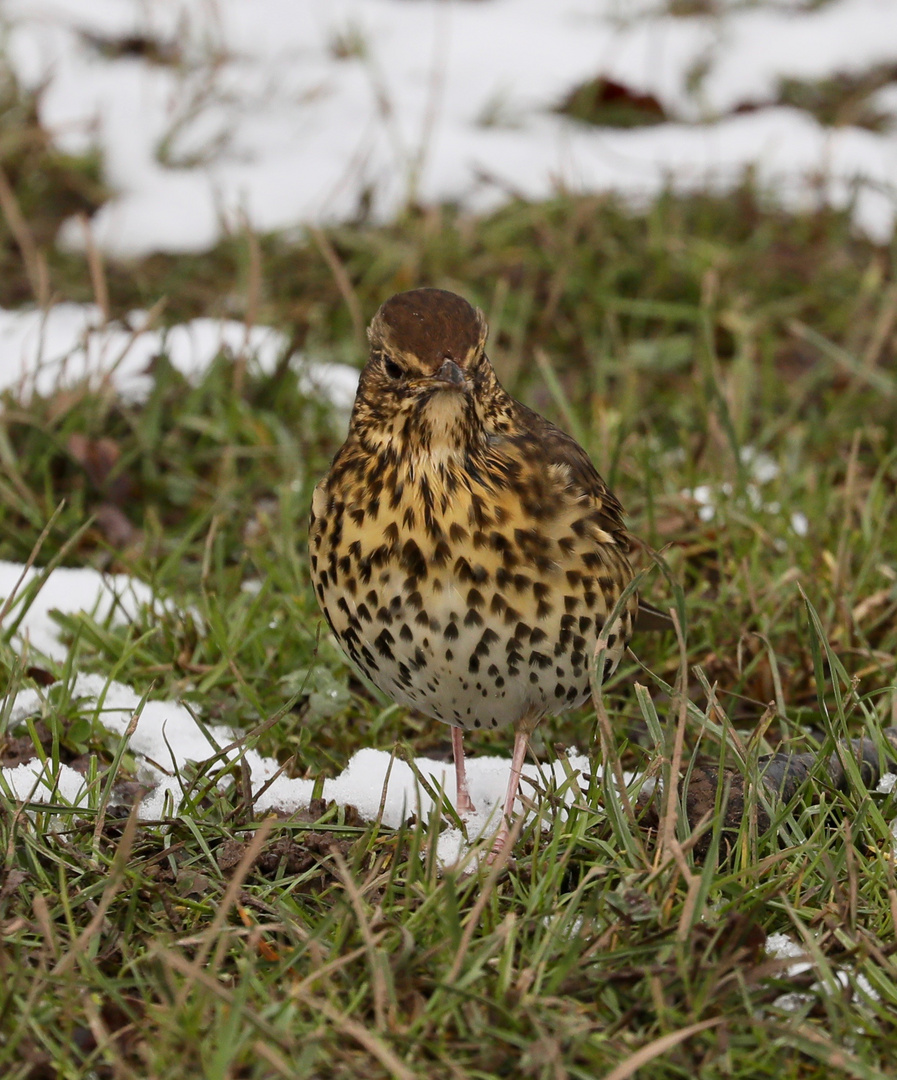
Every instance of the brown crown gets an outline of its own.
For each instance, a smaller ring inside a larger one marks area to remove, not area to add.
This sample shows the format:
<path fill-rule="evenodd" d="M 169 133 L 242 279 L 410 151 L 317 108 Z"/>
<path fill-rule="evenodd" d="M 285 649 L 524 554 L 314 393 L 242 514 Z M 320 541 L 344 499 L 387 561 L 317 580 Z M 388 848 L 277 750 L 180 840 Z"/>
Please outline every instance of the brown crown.
<path fill-rule="evenodd" d="M 381 347 L 394 354 L 415 357 L 423 369 L 434 372 L 449 358 L 462 366 L 478 353 L 485 341 L 487 330 L 484 316 L 461 297 L 448 291 L 434 288 L 421 288 L 394 295 L 382 305 L 372 320 L 368 333 L 372 347 Z"/>

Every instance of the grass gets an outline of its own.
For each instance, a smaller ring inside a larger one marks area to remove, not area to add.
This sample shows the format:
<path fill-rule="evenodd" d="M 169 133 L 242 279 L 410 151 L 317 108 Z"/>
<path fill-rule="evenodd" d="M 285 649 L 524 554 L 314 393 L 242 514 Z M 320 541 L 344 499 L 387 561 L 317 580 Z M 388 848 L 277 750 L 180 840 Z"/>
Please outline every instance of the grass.
<path fill-rule="evenodd" d="M 894 797 L 812 784 L 758 832 L 750 808 L 734 830 L 723 829 L 723 793 L 698 839 L 668 795 L 655 816 L 620 806 L 609 768 L 588 778 L 566 817 L 556 811 L 562 791 L 544 791 L 516 846 L 514 865 L 466 874 L 433 865 L 438 816 L 393 831 L 316 800 L 307 814 L 258 820 L 239 767 L 214 754 L 180 777 L 187 794 L 177 815 L 149 824 L 126 814 L 135 796 L 136 758 L 73 691 L 76 672 L 90 670 L 150 696 L 185 700 L 205 722 L 227 723 L 297 776 L 334 776 L 365 745 L 447 755 L 448 729 L 397 710 L 357 678 L 321 631 L 306 569 L 305 522 L 312 487 L 341 439 L 327 403 L 303 397 L 287 364 L 269 376 L 225 355 L 193 386 L 160 357 L 146 403 L 126 403 L 108 390 L 73 389 L 23 403 L 7 395 L 0 414 L 0 557 L 25 562 L 52 518 L 37 560 L 135 574 L 170 603 L 121 626 L 86 616 L 59 618 L 69 653 L 60 663 L 21 650 L 5 623 L 0 642 L 0 684 L 41 690 L 43 705 L 16 727 L 0 704 L 1 759 L 11 764 L 32 753 L 86 770 L 90 805 L 20 804 L 0 790 L 0 1072 L 11 1080 L 83 1077 L 628 1077 L 887 1077 L 896 1051 Z M 220 313 L 277 326 L 311 356 L 361 362 L 359 326 L 390 291 L 426 282 L 459 289 L 489 313 L 492 356 L 507 386 L 580 437 L 627 507 L 634 531 L 663 552 L 664 570 L 650 570 L 646 593 L 685 612 L 684 638 L 645 635 L 601 696 L 613 735 L 607 740 L 592 708 L 543 723 L 533 742 L 543 761 L 575 744 L 600 759 L 662 778 L 709 763 L 756 776 L 757 758 L 780 745 L 821 748 L 895 722 L 897 648 L 896 251 L 857 239 L 844 212 L 785 216 L 747 180 L 729 197 L 662 198 L 638 216 L 611 199 L 562 197 L 542 206 L 516 202 L 480 221 L 452 209 L 412 210 L 392 228 L 361 223 L 302 236 L 232 236 L 206 255 L 104 267 L 111 314 L 164 301 L 163 321 Z M 34 228 L 34 245 L 55 298 L 94 299 L 89 267 Z M 762 947 L 774 932 L 788 932 L 813 957 L 813 969 L 795 977 Z M 26 298 L 34 278 L 10 245 L 4 303 Z M 478 735 L 474 752 L 509 752 L 509 732 Z M 760 484 L 745 448 L 774 460 L 778 475 Z M 30 222 L 29 180 L 14 178 L 13 194 Z M 686 492 L 707 486 L 714 516 Z M 792 1012 L 780 996 L 802 993 Z"/>

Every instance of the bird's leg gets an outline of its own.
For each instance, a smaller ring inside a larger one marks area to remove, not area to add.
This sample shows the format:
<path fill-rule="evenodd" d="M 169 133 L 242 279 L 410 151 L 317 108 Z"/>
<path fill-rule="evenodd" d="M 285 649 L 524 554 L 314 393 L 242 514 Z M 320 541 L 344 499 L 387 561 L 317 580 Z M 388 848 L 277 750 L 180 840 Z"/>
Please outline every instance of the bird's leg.
<path fill-rule="evenodd" d="M 463 729 L 452 726 L 452 746 L 456 775 L 456 809 L 459 814 L 466 814 L 475 812 L 475 807 L 470 797 L 466 773 L 466 766 L 463 745 Z"/>
<path fill-rule="evenodd" d="M 511 820 L 513 815 L 513 810 L 519 787 L 523 765 L 527 751 L 530 732 L 530 727 L 518 727 L 516 732 L 509 780 L 503 810 L 501 825 L 494 839 L 487 861 L 491 863 L 500 855 L 509 841 Z"/>

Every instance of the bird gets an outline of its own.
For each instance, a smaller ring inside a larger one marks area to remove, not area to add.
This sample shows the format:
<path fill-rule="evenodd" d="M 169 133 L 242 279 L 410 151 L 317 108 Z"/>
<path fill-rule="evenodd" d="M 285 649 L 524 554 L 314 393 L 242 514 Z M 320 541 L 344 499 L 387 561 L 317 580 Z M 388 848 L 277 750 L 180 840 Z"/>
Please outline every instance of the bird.
<path fill-rule="evenodd" d="M 601 635 L 605 676 L 614 670 L 626 650 L 640 611 L 635 588 L 618 603 L 635 576 L 629 556 L 634 542 L 624 523 L 623 508 L 580 445 L 568 434 L 505 392 L 486 353 L 487 325 L 484 314 L 459 295 L 438 288 L 416 288 L 385 300 L 368 328 L 370 353 L 359 380 L 346 439 L 313 494 L 309 528 L 310 574 L 319 605 L 339 645 L 363 674 L 392 700 L 451 726 L 458 813 L 474 811 L 466 773 L 463 732 L 512 726 L 514 746 L 502 817 L 489 856 L 491 862 L 506 849 L 529 738 L 541 719 L 584 704 L 591 694 L 590 672 Z M 643 605 L 643 622 L 654 623 L 661 613 Z"/>

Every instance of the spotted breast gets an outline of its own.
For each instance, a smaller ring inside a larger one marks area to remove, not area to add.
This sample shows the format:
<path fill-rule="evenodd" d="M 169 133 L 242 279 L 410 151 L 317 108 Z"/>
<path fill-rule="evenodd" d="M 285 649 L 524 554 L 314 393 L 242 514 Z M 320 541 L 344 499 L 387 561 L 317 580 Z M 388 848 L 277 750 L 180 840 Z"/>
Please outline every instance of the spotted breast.
<path fill-rule="evenodd" d="M 599 633 L 606 631 L 606 664 L 616 666 L 630 638 L 639 601 L 632 592 L 611 626 L 604 625 L 632 577 L 621 507 L 576 441 L 504 392 L 485 353 L 486 327 L 483 315 L 454 293 L 420 288 L 389 299 L 375 315 L 369 331 L 371 353 L 360 380 L 347 439 L 314 494 L 310 530 L 311 577 L 324 614 L 339 643 L 367 677 L 394 700 L 461 729 L 514 725 L 521 747 L 518 776 L 529 733 L 541 717 L 585 702 L 590 691 L 590 669 Z M 454 739 L 461 808 L 469 808 L 460 733 Z"/>

